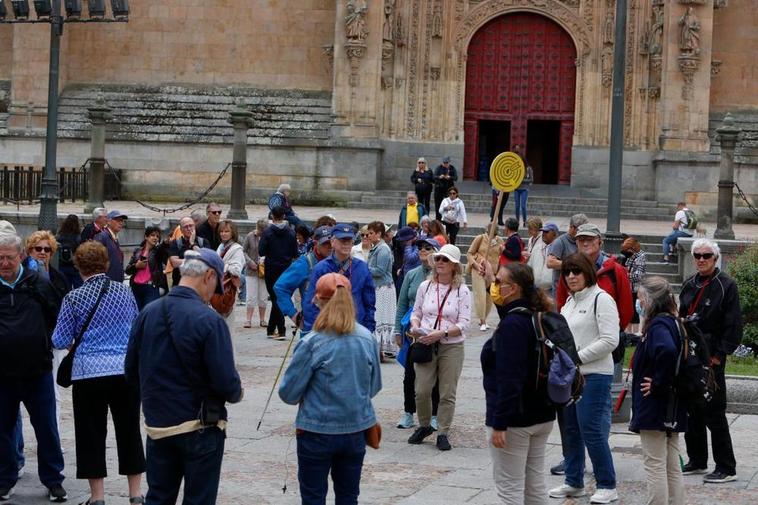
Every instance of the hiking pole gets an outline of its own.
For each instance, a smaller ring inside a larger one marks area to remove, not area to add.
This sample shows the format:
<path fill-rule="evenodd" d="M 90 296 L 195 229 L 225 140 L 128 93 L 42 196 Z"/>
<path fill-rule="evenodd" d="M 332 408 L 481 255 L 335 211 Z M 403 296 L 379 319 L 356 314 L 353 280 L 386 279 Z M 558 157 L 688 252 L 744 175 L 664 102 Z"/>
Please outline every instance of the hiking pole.
<path fill-rule="evenodd" d="M 302 312 L 297 317 L 297 323 L 293 331 L 293 333 L 280 366 L 269 394 L 260 419 L 257 425 L 256 431 L 259 431 L 261 425 L 270 403 L 274 391 L 282 372 L 284 365 L 292 347 L 292 345 L 299 329 L 302 318 Z"/>

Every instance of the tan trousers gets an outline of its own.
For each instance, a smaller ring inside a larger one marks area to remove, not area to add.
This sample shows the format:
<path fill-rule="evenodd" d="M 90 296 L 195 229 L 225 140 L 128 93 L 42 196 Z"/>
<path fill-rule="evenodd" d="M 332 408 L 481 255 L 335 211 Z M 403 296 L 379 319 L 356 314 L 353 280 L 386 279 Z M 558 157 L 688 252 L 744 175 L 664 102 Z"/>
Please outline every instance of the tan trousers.
<path fill-rule="evenodd" d="M 680 464 L 679 433 L 672 433 L 669 438 L 664 431 L 641 430 L 640 435 L 643 453 L 643 462 L 647 477 L 646 478 L 648 493 L 647 505 L 685 505 L 683 478 Z"/>
<path fill-rule="evenodd" d="M 503 505 L 546 505 L 548 501 L 548 494 L 545 480 L 544 467 L 546 443 L 553 427 L 553 421 L 526 427 L 518 428 L 512 427 L 507 430 L 505 448 L 501 449 L 493 447 L 491 441 L 492 429 L 487 427 L 488 444 L 493 462 L 493 475 L 497 493 Z"/>
<path fill-rule="evenodd" d="M 477 325 L 481 321 L 485 321 L 492 308 L 493 303 L 489 291 L 488 287 L 485 282 L 484 277 L 474 272 L 471 273 L 473 295 L 474 299 L 474 312 L 477 319 Z"/>
<path fill-rule="evenodd" d="M 430 426 L 432 413 L 432 390 L 436 382 L 439 381 L 439 403 L 437 417 L 439 430 L 438 434 L 447 434 L 454 416 L 457 386 L 462 370 L 464 358 L 464 343 L 440 344 L 430 363 L 414 364 L 414 368 L 416 375 L 415 384 L 417 413 L 420 426 Z"/>

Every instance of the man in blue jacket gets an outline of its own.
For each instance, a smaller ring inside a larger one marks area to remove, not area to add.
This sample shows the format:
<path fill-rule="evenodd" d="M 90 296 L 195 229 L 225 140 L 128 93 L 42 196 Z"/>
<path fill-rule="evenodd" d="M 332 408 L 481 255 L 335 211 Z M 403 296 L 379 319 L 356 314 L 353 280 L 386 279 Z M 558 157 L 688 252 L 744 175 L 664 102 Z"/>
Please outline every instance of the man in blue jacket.
<path fill-rule="evenodd" d="M 175 503 L 183 478 L 185 496 L 192 496 L 192 503 L 216 503 L 227 421 L 225 402 L 238 403 L 244 395 L 235 365 L 230 333 L 225 320 L 207 305 L 214 292 L 222 294 L 223 262 L 215 251 L 203 248 L 199 251 L 186 251 L 182 265 L 180 284 L 159 302 L 148 305 L 140 314 L 132 328 L 125 364 L 125 373 L 129 382 L 138 382 L 147 434 L 147 472 L 148 491 L 145 503 Z"/>
<path fill-rule="evenodd" d="M 274 286 L 274 290 L 276 294 L 276 302 L 284 315 L 291 318 L 299 327 L 302 312 L 298 312 L 292 301 L 292 297 L 296 290 L 300 290 L 302 307 L 312 304 L 312 300 L 306 300 L 304 295 L 307 290 L 310 277 L 316 264 L 330 255 L 332 251 L 331 239 L 332 227 L 328 226 L 320 226 L 314 230 L 313 236 L 314 246 L 312 250 L 306 254 L 301 256 L 279 277 Z"/>
<path fill-rule="evenodd" d="M 303 299 L 303 333 L 309 332 L 320 310 L 311 303 L 315 294 L 315 287 L 319 278 L 326 273 L 335 272 L 346 276 L 351 282 L 351 289 L 356 309 L 356 315 L 358 322 L 372 332 L 375 330 L 375 287 L 367 265 L 363 260 L 351 258 L 351 251 L 357 231 L 352 225 L 345 223 L 339 223 L 332 229 L 332 254 L 319 263 L 314 267 L 306 293 Z"/>
<path fill-rule="evenodd" d="M 119 283 L 124 281 L 124 255 L 121 249 L 118 236 L 124 225 L 124 221 L 128 219 L 126 215 L 116 209 L 107 214 L 107 223 L 106 228 L 95 236 L 94 240 L 103 244 L 107 249 L 109 260 L 109 267 L 106 275 L 112 280 Z"/>

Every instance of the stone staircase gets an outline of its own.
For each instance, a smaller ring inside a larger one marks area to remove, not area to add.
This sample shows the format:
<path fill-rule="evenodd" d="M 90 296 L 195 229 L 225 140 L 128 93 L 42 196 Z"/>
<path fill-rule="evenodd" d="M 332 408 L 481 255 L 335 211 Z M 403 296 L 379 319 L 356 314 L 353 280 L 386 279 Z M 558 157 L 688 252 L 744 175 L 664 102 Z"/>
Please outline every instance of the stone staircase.
<path fill-rule="evenodd" d="M 252 111 L 254 127 L 249 130 L 248 137 L 251 144 L 279 144 L 297 141 L 322 141 L 329 138 L 329 128 L 332 121 L 330 93 L 295 90 L 262 90 L 242 87 L 210 88 L 182 86 L 147 86 L 73 85 L 65 88 L 61 96 L 59 115 L 59 136 L 71 138 L 90 138 L 90 122 L 87 116 L 87 108 L 95 105 L 100 97 L 112 110 L 113 117 L 108 126 L 109 137 L 117 140 L 198 143 L 232 143 L 233 129 L 229 122 L 229 112 L 239 104 Z"/>
<path fill-rule="evenodd" d="M 582 211 L 589 217 L 605 217 L 607 213 L 607 199 L 593 197 L 575 196 L 552 196 L 548 194 L 549 189 L 536 187 L 529 192 L 528 210 L 531 215 L 567 217 Z M 660 204 L 654 201 L 638 200 L 622 200 L 622 211 L 625 219 L 664 221 L 670 220 L 672 216 L 672 209 L 670 205 Z M 359 201 L 347 203 L 349 208 L 395 208 L 400 209 L 406 202 L 406 191 L 383 190 L 370 193 L 364 193 Z M 465 189 L 460 190 L 464 192 L 460 196 L 466 207 L 467 212 L 488 214 L 491 206 L 491 195 L 488 188 L 486 192 L 472 193 L 467 193 Z M 514 200 L 511 196 L 506 207 L 506 214 L 515 207 Z"/>

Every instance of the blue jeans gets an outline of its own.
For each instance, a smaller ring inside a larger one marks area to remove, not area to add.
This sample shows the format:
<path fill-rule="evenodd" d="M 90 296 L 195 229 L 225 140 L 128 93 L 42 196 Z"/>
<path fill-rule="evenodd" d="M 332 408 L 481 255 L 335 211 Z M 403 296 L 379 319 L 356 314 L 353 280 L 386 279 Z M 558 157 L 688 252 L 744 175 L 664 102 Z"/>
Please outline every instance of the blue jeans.
<path fill-rule="evenodd" d="M 527 210 L 528 189 L 516 189 L 515 192 L 515 214 L 517 221 L 527 221 Z"/>
<path fill-rule="evenodd" d="M 670 254 L 670 247 L 676 245 L 678 238 L 683 237 L 691 237 L 692 235 L 686 232 L 677 230 L 673 230 L 670 234 L 663 239 L 662 243 L 663 253 L 664 257 L 668 258 Z"/>
<path fill-rule="evenodd" d="M 564 409 L 565 479 L 565 483 L 573 487 L 584 488 L 585 445 L 592 463 L 598 489 L 616 489 L 616 476 L 611 452 L 608 441 L 611 425 L 611 396 L 610 392 L 612 375 L 588 374 L 585 378 L 584 392 L 580 401 Z"/>
<path fill-rule="evenodd" d="M 334 484 L 335 505 L 354 505 L 358 503 L 361 472 L 366 449 L 365 432 L 335 435 L 302 432 L 297 437 L 298 473 L 302 505 L 325 505 L 328 488 L 328 478 L 330 470 Z"/>
<path fill-rule="evenodd" d="M 189 433 L 172 436 L 156 440 L 147 437 L 146 446 L 147 451 L 146 468 L 148 488 L 145 503 L 151 505 L 174 505 L 183 479 L 184 483 L 184 492 L 183 505 L 212 505 L 216 502 L 226 435 L 224 431 L 214 427 Z"/>
<path fill-rule="evenodd" d="M 155 287 L 151 284 L 138 284 L 136 283 L 132 285 L 132 290 L 139 312 L 149 303 L 160 298 L 160 293 L 159 288 Z"/>
<path fill-rule="evenodd" d="M 0 378 L 0 487 L 13 487 L 18 479 L 18 425 L 20 404 L 23 403 L 27 411 L 37 439 L 38 472 L 41 482 L 47 487 L 62 483 L 64 479 L 63 473 L 64 465 L 56 419 L 56 408 L 52 373 L 48 372 L 38 376 L 17 378 L 7 377 Z"/>
<path fill-rule="evenodd" d="M 19 469 L 25 466 L 24 446 L 22 418 L 20 410 L 19 411 L 14 435 L 15 439 L 16 452 L 18 465 Z"/>

